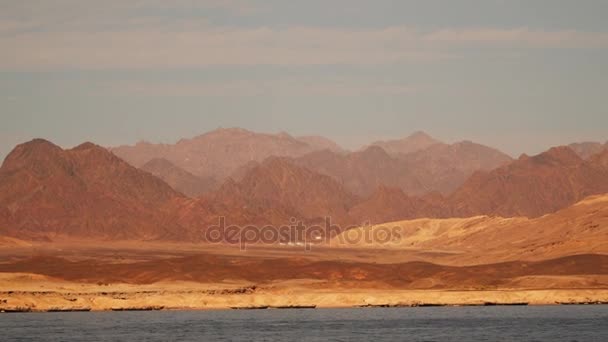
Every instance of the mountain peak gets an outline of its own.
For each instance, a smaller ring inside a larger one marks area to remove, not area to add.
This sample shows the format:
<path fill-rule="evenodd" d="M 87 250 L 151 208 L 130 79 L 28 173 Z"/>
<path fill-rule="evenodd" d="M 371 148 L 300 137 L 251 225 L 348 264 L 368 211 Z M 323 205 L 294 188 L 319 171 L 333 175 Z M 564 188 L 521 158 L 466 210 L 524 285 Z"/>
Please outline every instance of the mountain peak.
<path fill-rule="evenodd" d="M 313 136 L 300 136 L 296 137 L 296 139 L 307 144 L 316 150 L 329 150 L 335 152 L 344 152 L 344 149 L 340 145 L 328 138 L 321 136 L 311 135 Z"/>
<path fill-rule="evenodd" d="M 423 140 L 432 141 L 437 141 L 433 137 L 426 133 L 426 132 L 420 130 L 414 132 L 406 138 L 409 139 Z"/>
<path fill-rule="evenodd" d="M 406 154 L 419 151 L 427 148 L 433 145 L 440 143 L 440 141 L 436 140 L 426 133 L 421 131 L 417 131 L 405 138 L 373 142 L 371 145 L 381 146 L 387 153 L 392 154 Z"/>
<path fill-rule="evenodd" d="M 243 128 L 237 127 L 220 128 L 222 127 L 208 133 L 215 133 L 236 134 L 253 134 L 254 132 L 248 130 Z"/>
<path fill-rule="evenodd" d="M 2 168 L 20 168 L 27 165 L 40 164 L 40 166 L 50 161 L 59 159 L 63 151 L 62 148 L 45 139 L 37 138 L 25 143 L 18 145 L 8 154 L 3 163 Z"/>
<path fill-rule="evenodd" d="M 377 145 L 371 145 L 366 148 L 362 151 L 357 154 L 363 155 L 367 157 L 378 158 L 390 158 L 390 156 L 385 149 Z"/>
<path fill-rule="evenodd" d="M 21 150 L 29 152 L 40 152 L 59 151 L 63 150 L 60 147 L 49 141 L 41 138 L 37 138 L 19 145 L 14 150 Z"/>
<path fill-rule="evenodd" d="M 142 166 L 141 169 L 146 170 L 152 168 L 156 169 L 157 168 L 171 168 L 176 166 L 168 160 L 164 158 L 153 158 Z"/>
<path fill-rule="evenodd" d="M 85 142 L 67 151 L 73 155 L 77 155 L 81 157 L 75 160 L 80 163 L 92 163 L 90 164 L 98 163 L 102 160 L 107 161 L 118 162 L 120 159 L 114 155 L 111 151 L 103 147 L 93 143 L 89 142 Z"/>
<path fill-rule="evenodd" d="M 457 142 L 452 145 L 459 146 L 464 146 L 462 147 L 471 146 L 481 146 L 481 145 L 474 142 L 470 140 L 464 140 Z"/>
<path fill-rule="evenodd" d="M 71 149 L 74 151 L 81 151 L 86 150 L 97 149 L 106 150 L 106 149 L 102 147 L 91 142 L 85 142 Z"/>
<path fill-rule="evenodd" d="M 282 131 L 278 133 L 277 136 L 281 138 L 290 139 L 294 139 L 290 134 L 284 131 Z"/>
<path fill-rule="evenodd" d="M 582 159 L 577 155 L 575 151 L 570 148 L 566 146 L 560 146 L 551 148 L 547 151 L 540 154 L 532 158 L 536 161 L 544 162 L 549 160 L 569 165 L 581 163 Z"/>

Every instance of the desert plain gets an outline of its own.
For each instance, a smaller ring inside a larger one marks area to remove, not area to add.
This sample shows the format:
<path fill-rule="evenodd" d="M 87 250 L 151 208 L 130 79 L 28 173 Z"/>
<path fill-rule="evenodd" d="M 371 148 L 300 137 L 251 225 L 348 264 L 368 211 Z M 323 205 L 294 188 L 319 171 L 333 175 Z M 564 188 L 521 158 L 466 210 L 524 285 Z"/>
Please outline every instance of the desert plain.
<path fill-rule="evenodd" d="M 554 147 L 538 155 L 513 158 L 497 150 L 468 141 L 446 144 L 420 132 L 401 140 L 378 142 L 353 152 L 342 150 L 327 139 L 256 133 L 241 129 L 221 129 L 171 145 L 143 143 L 109 149 L 88 142 L 67 150 L 41 138 L 16 146 L 0 167 L 0 312 L 130 310 L 274 309 L 340 307 L 471 305 L 540 305 L 603 304 L 608 302 L 608 144 L 590 143 Z M 298 222 L 309 228 L 322 225 L 329 216 L 335 229 L 319 236 L 312 230 L 268 240 L 247 238 L 246 229 L 261 236 L 265 228 Z M 221 230 L 217 240 L 208 238 L 222 219 L 242 230 L 234 239 Z"/>
<path fill-rule="evenodd" d="M 342 236 L 305 246 L 277 244 L 252 244 L 245 247 L 230 244 L 76 240 L 70 239 L 47 242 L 30 242 L 4 237 L 0 251 L 0 310 L 7 312 L 36 311 L 259 309 L 398 306 L 417 307 L 447 305 L 539 305 L 608 304 L 608 247 L 605 228 L 608 221 L 608 195 L 590 197 L 564 210 L 535 219 L 517 218 L 506 219 L 482 216 L 459 219 L 417 219 L 359 228 L 342 233 L 351 235 L 384 227 L 400 228 L 400 234 L 380 243 L 353 243 Z M 563 239 L 574 234 L 577 239 Z"/>

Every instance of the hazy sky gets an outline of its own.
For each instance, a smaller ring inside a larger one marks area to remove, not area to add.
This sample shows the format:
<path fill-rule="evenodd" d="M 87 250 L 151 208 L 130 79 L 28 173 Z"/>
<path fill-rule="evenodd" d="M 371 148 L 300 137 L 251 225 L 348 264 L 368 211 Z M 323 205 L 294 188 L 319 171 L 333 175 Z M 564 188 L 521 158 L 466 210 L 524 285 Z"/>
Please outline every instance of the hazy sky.
<path fill-rule="evenodd" d="M 134 1 L 114 0 L 94 1 L 72 0 L 0 0 L 0 159 L 16 144 L 37 137 L 44 137 L 68 148 L 86 140 L 109 146 L 145 140 L 156 142 L 171 142 L 220 127 L 237 126 L 258 131 L 325 135 L 351 149 L 373 139 L 401 137 L 420 129 L 446 141 L 468 139 L 494 146 L 514 155 L 540 152 L 548 147 L 580 140 L 608 140 L 608 1 L 604 0 L 301 0 L 148 0 Z"/>

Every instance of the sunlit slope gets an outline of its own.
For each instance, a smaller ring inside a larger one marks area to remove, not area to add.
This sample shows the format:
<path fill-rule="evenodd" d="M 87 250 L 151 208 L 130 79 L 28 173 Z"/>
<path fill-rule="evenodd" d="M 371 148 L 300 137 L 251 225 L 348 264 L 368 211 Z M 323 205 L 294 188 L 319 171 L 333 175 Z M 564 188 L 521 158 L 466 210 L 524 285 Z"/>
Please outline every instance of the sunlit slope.
<path fill-rule="evenodd" d="M 333 246 L 371 248 L 407 249 L 452 252 L 460 258 L 473 259 L 477 262 L 487 259 L 487 261 L 514 260 L 522 258 L 533 259 L 543 259 L 560 256 L 587 253 L 608 253 L 608 194 L 590 197 L 563 210 L 534 219 L 479 216 L 469 218 L 439 219 L 423 219 L 403 221 L 359 228 L 345 232 L 331 241 Z M 390 242 L 387 237 L 390 230 Z"/>

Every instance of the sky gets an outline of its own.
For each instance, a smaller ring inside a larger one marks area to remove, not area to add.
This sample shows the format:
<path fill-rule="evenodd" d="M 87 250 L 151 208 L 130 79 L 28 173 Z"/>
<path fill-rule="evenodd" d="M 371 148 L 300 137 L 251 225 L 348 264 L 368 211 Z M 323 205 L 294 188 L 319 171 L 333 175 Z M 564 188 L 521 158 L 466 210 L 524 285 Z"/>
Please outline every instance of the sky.
<path fill-rule="evenodd" d="M 512 155 L 539 153 L 549 147 L 579 141 L 604 141 L 608 140 L 608 19 L 608 0 L 316 0 L 298 1 L 276 0 L 130 0 L 0 0 L 0 159 L 17 144 L 40 136 L 67 148 L 88 140 L 107 147 L 144 141 L 171 143 L 221 127 L 240 127 L 261 132 L 287 132 L 294 135 L 324 135 L 352 150 L 377 139 L 400 138 L 420 129 L 445 142 L 471 140 L 501 149 Z"/>

